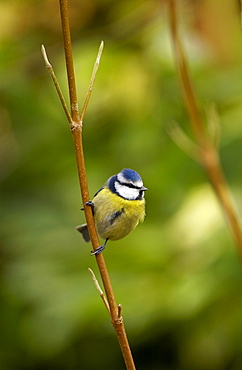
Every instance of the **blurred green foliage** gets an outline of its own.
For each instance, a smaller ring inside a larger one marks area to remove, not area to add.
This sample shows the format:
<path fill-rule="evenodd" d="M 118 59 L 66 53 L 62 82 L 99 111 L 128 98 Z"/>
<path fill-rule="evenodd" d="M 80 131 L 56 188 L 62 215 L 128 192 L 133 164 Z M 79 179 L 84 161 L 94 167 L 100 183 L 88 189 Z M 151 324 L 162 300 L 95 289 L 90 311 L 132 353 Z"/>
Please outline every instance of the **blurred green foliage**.
<path fill-rule="evenodd" d="M 91 195 L 111 176 L 125 167 L 133 168 L 140 173 L 147 188 L 147 216 L 145 222 L 125 239 L 108 245 L 105 254 L 117 300 L 123 304 L 126 327 L 138 369 L 197 370 L 238 370 L 242 368 L 242 291 L 242 269 L 234 244 L 216 199 L 201 167 L 181 152 L 167 135 L 166 124 L 171 119 L 177 120 L 189 134 L 190 129 L 174 67 L 165 3 L 152 0 L 116 1 L 70 0 L 70 15 L 79 99 L 83 102 L 100 40 L 105 40 L 105 47 L 95 87 L 85 120 L 84 131 L 84 148 Z M 0 186 L 1 300 L 0 311 L 1 327 L 0 368 L 4 370 L 21 369 L 125 369 L 110 321 L 87 270 L 90 266 L 98 275 L 95 259 L 90 257 L 90 246 L 84 243 L 74 227 L 84 221 L 81 204 L 72 140 L 65 117 L 39 51 L 41 43 L 45 45 L 65 95 L 68 99 L 58 4 L 50 0 L 0 0 L 0 33 Z M 242 60 L 239 9 L 236 1 L 179 1 L 181 32 L 198 92 L 203 102 L 215 101 L 220 116 L 222 132 L 220 149 L 223 166 L 238 209 L 242 209 L 241 149 L 242 145 Z"/>

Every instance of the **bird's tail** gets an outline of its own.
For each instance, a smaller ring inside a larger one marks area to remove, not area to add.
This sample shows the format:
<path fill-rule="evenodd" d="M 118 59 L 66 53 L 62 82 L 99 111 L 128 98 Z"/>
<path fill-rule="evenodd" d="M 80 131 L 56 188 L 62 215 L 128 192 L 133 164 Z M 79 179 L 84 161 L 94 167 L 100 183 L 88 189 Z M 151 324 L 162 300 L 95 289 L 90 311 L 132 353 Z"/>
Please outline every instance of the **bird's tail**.
<path fill-rule="evenodd" d="M 89 232 L 88 231 L 87 224 L 83 224 L 76 227 L 77 232 L 78 230 L 81 234 L 82 233 L 83 238 L 85 242 L 89 242 L 90 240 Z"/>

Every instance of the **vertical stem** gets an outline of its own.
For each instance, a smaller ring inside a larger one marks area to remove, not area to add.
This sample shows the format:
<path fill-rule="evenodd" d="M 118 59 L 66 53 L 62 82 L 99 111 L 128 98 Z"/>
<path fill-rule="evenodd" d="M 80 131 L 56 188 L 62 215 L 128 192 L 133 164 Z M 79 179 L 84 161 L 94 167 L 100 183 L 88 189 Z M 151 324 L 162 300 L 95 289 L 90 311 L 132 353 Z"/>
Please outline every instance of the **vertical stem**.
<path fill-rule="evenodd" d="M 210 180 L 212 185 L 226 216 L 231 231 L 237 244 L 240 255 L 242 256 L 242 232 L 238 214 L 234 205 L 230 191 L 222 169 L 218 152 L 216 148 L 205 130 L 199 109 L 198 100 L 192 82 L 187 65 L 187 63 L 181 42 L 179 36 L 177 28 L 176 9 L 176 0 L 168 0 L 170 11 L 170 24 L 178 72 L 180 77 L 183 92 L 184 100 L 186 104 L 194 134 L 196 140 L 201 149 L 201 160 Z"/>
<path fill-rule="evenodd" d="M 181 85 L 186 106 L 189 113 L 191 117 L 191 122 L 193 130 L 195 137 L 199 139 L 199 142 L 204 136 L 204 129 L 198 107 L 198 100 L 196 96 L 195 90 L 188 70 L 187 63 L 183 49 L 181 45 L 180 39 L 178 34 L 177 23 L 176 0 L 168 0 L 170 7 L 170 25 L 173 39 L 174 53 L 176 60 L 177 67 L 179 75 L 180 75 Z"/>
<path fill-rule="evenodd" d="M 68 0 L 60 0 L 60 4 L 62 24 L 64 43 L 66 62 L 68 80 L 70 95 L 71 114 L 73 121 L 71 128 L 74 144 L 80 185 L 83 204 L 91 240 L 95 250 L 99 245 L 99 243 L 93 218 L 91 207 L 84 204 L 90 200 L 87 181 L 82 138 L 82 123 L 80 119 L 78 108 L 76 88 L 74 73 L 73 57 L 69 24 L 68 9 Z M 110 311 L 115 314 L 117 310 L 117 306 L 107 271 L 104 259 L 102 254 L 98 254 L 96 258 L 107 295 L 110 307 Z"/>
<path fill-rule="evenodd" d="M 79 115 L 78 106 L 76 87 L 75 78 L 73 58 L 71 38 L 69 21 L 68 10 L 68 0 L 59 0 L 60 4 L 61 19 L 64 44 L 65 55 L 68 80 L 70 98 L 70 102 L 71 114 L 73 121 L 78 122 Z"/>
<path fill-rule="evenodd" d="M 91 241 L 94 250 L 99 247 L 99 242 L 94 222 L 93 214 L 90 206 L 86 205 L 86 202 L 90 200 L 87 181 L 82 140 L 82 122 L 79 113 L 76 88 L 72 51 L 72 49 L 68 11 L 68 0 L 59 0 L 63 34 L 67 73 L 69 88 L 72 123 L 70 126 L 72 132 L 75 150 L 81 194 L 87 223 Z M 130 370 L 135 370 L 135 367 L 125 329 L 123 319 L 118 316 L 118 307 L 115 298 L 105 261 L 102 253 L 95 255 L 105 291 L 110 309 L 111 321 L 115 330 L 127 369 Z M 83 112 L 85 112 L 86 107 L 89 97 L 88 96 L 84 104 Z"/>
<path fill-rule="evenodd" d="M 203 154 L 203 161 L 205 169 L 206 169 L 212 185 L 217 196 L 219 200 L 223 210 L 229 226 L 235 241 L 237 245 L 240 256 L 242 258 L 242 234 L 241 227 L 238 214 L 236 209 L 231 195 L 230 190 L 224 175 L 220 161 L 219 155 L 216 150 L 213 146 L 209 146 Z"/>

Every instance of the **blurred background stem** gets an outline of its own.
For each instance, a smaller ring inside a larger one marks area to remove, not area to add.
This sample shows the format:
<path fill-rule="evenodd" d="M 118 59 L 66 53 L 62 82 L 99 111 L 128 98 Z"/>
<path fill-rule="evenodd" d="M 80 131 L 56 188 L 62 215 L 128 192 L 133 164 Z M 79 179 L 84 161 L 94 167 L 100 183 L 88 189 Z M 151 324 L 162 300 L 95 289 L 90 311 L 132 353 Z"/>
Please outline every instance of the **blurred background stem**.
<path fill-rule="evenodd" d="M 239 216 L 237 212 L 227 183 L 223 172 L 217 147 L 214 144 L 213 138 L 210 137 L 206 129 L 202 119 L 198 101 L 189 71 L 188 65 L 182 44 L 180 40 L 177 23 L 176 6 L 176 0 L 169 0 L 170 22 L 171 31 L 175 57 L 178 72 L 180 79 L 184 99 L 190 118 L 191 125 L 194 133 L 195 140 L 200 148 L 201 161 L 204 167 L 207 172 L 208 176 L 221 205 L 238 248 L 241 259 L 242 257 L 242 234 Z"/>

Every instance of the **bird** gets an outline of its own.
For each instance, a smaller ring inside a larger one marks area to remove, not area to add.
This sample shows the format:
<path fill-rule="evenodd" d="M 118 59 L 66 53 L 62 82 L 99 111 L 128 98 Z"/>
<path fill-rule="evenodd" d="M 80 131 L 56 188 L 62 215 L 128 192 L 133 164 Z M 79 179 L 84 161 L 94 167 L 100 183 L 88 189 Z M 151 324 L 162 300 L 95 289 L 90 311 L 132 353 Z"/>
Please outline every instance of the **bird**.
<path fill-rule="evenodd" d="M 96 192 L 92 201 L 87 202 L 88 205 L 92 206 L 97 232 L 100 238 L 105 240 L 104 244 L 99 246 L 96 250 L 91 252 L 92 255 L 97 255 L 102 252 L 105 248 L 108 240 L 115 241 L 123 238 L 133 231 L 139 223 L 144 221 L 145 215 L 145 205 L 144 192 L 148 190 L 143 184 L 142 178 L 140 176 L 137 172 L 128 168 L 126 168 L 117 174 L 110 177 L 106 182 L 103 187 Z M 82 232 L 83 239 L 88 243 L 90 240 L 87 224 L 83 224 L 76 227 L 77 231 Z"/>

